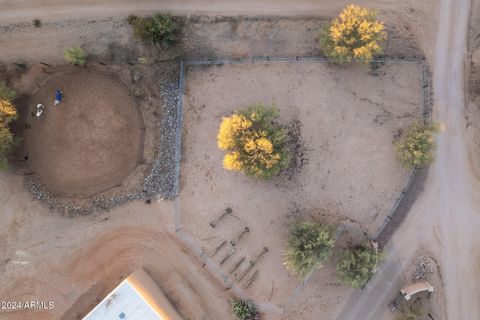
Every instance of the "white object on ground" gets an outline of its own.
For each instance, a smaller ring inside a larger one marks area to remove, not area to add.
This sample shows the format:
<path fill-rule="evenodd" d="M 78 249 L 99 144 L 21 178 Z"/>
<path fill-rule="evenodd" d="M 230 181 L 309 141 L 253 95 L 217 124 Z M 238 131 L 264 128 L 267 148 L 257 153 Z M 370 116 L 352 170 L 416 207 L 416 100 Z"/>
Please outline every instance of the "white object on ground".
<path fill-rule="evenodd" d="M 37 104 L 36 109 L 36 117 L 40 117 L 44 111 L 45 110 L 45 106 L 44 105 L 40 103 L 41 104 Z"/>

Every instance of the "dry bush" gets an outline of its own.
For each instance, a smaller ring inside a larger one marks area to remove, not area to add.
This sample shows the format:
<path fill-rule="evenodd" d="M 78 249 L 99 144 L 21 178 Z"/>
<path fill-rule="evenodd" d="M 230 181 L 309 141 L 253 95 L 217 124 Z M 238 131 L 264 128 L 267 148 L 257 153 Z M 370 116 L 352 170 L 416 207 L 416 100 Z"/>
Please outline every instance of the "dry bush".
<path fill-rule="evenodd" d="M 86 54 L 84 50 L 80 47 L 78 46 L 74 46 L 76 47 L 72 47 L 65 49 L 64 53 L 64 57 L 67 62 L 73 65 L 84 65 L 86 61 Z"/>
<path fill-rule="evenodd" d="M 7 86 L 6 82 L 4 81 L 0 81 L 0 99 L 4 99 L 9 101 L 12 102 L 17 98 L 17 92 L 13 89 Z"/>
<path fill-rule="evenodd" d="M 427 312 L 426 308 L 421 299 L 414 299 L 416 300 L 411 300 L 402 304 L 399 314 L 397 318 L 397 320 L 422 320 L 426 319 L 427 315 L 428 312 Z"/>
<path fill-rule="evenodd" d="M 434 161 L 434 151 L 436 147 L 436 143 L 434 137 L 435 133 L 439 132 L 440 128 L 438 124 L 431 122 L 428 123 L 416 122 L 409 128 L 400 141 L 395 144 L 397 155 L 399 159 L 405 167 L 409 168 L 418 167 L 423 167 Z"/>
<path fill-rule="evenodd" d="M 259 314 L 257 308 L 253 302 L 249 300 L 233 299 L 230 302 L 231 310 L 233 315 L 236 320 L 255 320 L 259 319 Z"/>
<path fill-rule="evenodd" d="M 169 45 L 175 42 L 176 38 L 176 34 L 178 26 L 173 17 L 168 13 L 156 13 L 150 17 L 139 17 L 131 15 L 127 19 L 128 23 L 133 27 L 134 35 L 138 38 L 144 41 L 156 44 Z"/>

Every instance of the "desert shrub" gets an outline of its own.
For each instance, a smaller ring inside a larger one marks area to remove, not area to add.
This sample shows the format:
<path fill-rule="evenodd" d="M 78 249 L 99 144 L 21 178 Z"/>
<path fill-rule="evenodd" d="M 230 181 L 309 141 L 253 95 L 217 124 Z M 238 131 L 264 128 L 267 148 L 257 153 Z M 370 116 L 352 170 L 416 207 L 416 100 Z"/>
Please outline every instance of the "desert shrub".
<path fill-rule="evenodd" d="M 12 151 L 15 145 L 15 140 L 13 135 L 8 128 L 9 127 L 4 126 L 0 126 L 0 170 L 3 170 L 7 168 L 8 164 L 7 158 L 8 156 Z"/>
<path fill-rule="evenodd" d="M 176 39 L 177 24 L 169 13 L 156 13 L 152 16 L 143 18 L 144 17 L 129 16 L 128 19 L 129 24 L 133 26 L 134 35 L 138 38 L 150 43 L 168 45 L 173 43 Z"/>
<path fill-rule="evenodd" d="M 40 19 L 34 19 L 33 21 L 33 25 L 37 28 L 41 27 L 42 25 L 42 23 Z"/>
<path fill-rule="evenodd" d="M 314 268 L 319 267 L 321 263 L 327 260 L 330 256 L 332 248 L 335 242 L 334 235 L 334 231 L 332 227 L 326 224 L 311 222 L 298 222 L 293 224 L 289 231 L 289 235 L 287 247 L 284 253 L 284 265 L 297 275 L 303 278 Z"/>
<path fill-rule="evenodd" d="M 377 20 L 377 15 L 375 11 L 370 10 L 354 5 L 348 5 L 340 14 L 338 18 L 335 19 L 322 30 L 320 36 L 320 41 L 322 49 L 327 56 L 333 60 L 342 63 L 355 61 L 370 62 L 374 57 L 383 53 L 383 46 L 386 39 L 386 34 L 383 23 Z"/>
<path fill-rule="evenodd" d="M 286 133 L 279 124 L 274 123 L 279 111 L 274 107 L 267 107 L 261 104 L 249 107 L 224 118 L 221 123 L 217 137 L 217 144 L 220 149 L 229 152 L 224 156 L 223 163 L 224 168 L 228 170 L 241 171 L 250 176 L 261 178 L 268 178 L 276 174 L 288 166 L 290 157 L 285 147 Z"/>
<path fill-rule="evenodd" d="M 64 57 L 67 62 L 73 65 L 84 65 L 86 61 L 86 54 L 84 50 L 80 47 L 79 46 L 76 46 L 65 49 L 64 53 Z"/>
<path fill-rule="evenodd" d="M 135 15 L 130 15 L 127 17 L 127 21 L 129 25 L 133 25 L 136 21 L 139 18 Z"/>
<path fill-rule="evenodd" d="M 235 319 L 240 320 L 256 320 L 259 318 L 258 315 L 259 314 L 256 306 L 255 306 L 251 300 L 232 299 L 230 302 L 231 308 L 232 313 Z"/>
<path fill-rule="evenodd" d="M 395 146 L 399 160 L 407 167 L 421 167 L 430 164 L 434 159 L 434 152 L 436 145 L 434 138 L 434 134 L 438 132 L 439 128 L 438 124 L 430 122 L 425 124 L 421 122 L 416 122 L 411 126 L 400 140 L 395 145 Z"/>
<path fill-rule="evenodd" d="M 427 312 L 425 307 L 421 299 L 417 299 L 415 300 L 406 302 L 401 305 L 399 312 L 400 310 L 397 320 L 422 320 L 426 319 L 427 315 Z"/>
<path fill-rule="evenodd" d="M 342 282 L 354 288 L 359 288 L 366 284 L 368 280 L 373 273 L 378 263 L 379 258 L 378 255 L 378 250 L 367 244 L 360 246 L 341 252 L 337 261 L 336 270 L 337 279 Z"/>
<path fill-rule="evenodd" d="M 17 92 L 9 87 L 7 85 L 5 81 L 0 81 L 0 99 L 4 99 L 10 101 L 10 102 L 14 101 L 17 97 Z"/>

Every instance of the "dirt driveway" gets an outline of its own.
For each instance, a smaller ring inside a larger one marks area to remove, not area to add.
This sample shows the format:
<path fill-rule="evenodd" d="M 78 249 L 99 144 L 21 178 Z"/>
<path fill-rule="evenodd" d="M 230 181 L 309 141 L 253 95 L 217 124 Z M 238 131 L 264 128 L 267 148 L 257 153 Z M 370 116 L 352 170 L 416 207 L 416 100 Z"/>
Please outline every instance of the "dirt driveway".
<path fill-rule="evenodd" d="M 383 311 L 389 298 L 379 299 L 378 290 L 389 291 L 389 297 L 393 297 L 401 284 L 397 281 L 402 275 L 402 271 L 418 247 L 424 247 L 435 254 L 440 263 L 444 284 L 446 312 L 437 314 L 435 319 L 476 319 L 480 313 L 479 301 L 480 297 L 480 285 L 478 281 L 480 258 L 478 251 L 480 240 L 478 233 L 480 226 L 480 218 L 478 214 L 480 199 L 478 194 L 479 186 L 478 155 L 473 154 L 472 150 L 477 150 L 466 134 L 465 107 L 465 77 L 467 28 L 470 6 L 469 0 L 442 0 L 438 29 L 433 81 L 435 96 L 434 118 L 445 126 L 445 131 L 438 136 L 437 159 L 430 169 L 430 175 L 423 193 L 413 207 L 406 221 L 398 231 L 389 247 L 390 253 L 389 257 L 384 263 L 381 271 L 362 294 L 354 295 L 337 319 L 358 319 L 359 314 L 365 319 L 376 319 Z"/>

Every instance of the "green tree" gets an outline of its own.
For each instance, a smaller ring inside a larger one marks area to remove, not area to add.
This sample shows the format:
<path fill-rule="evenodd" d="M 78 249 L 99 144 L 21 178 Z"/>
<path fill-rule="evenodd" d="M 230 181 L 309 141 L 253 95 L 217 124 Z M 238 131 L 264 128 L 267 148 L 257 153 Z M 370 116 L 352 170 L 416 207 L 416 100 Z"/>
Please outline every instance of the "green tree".
<path fill-rule="evenodd" d="M 284 253 L 284 265 L 297 275 L 303 278 L 313 269 L 318 267 L 330 257 L 332 248 L 335 242 L 334 235 L 334 229 L 330 226 L 325 224 L 313 222 L 296 222 L 290 229 L 287 247 Z"/>
<path fill-rule="evenodd" d="M 231 309 L 232 313 L 235 319 L 240 320 L 254 320 L 258 319 L 258 315 L 259 315 L 257 308 L 253 302 L 249 300 L 233 299 L 230 301 Z"/>
<path fill-rule="evenodd" d="M 341 252 L 337 261 L 336 270 L 337 279 L 342 282 L 354 288 L 358 288 L 366 284 L 366 283 L 373 273 L 378 263 L 379 258 L 378 255 L 378 250 L 368 245 L 363 245 Z"/>
<path fill-rule="evenodd" d="M 420 122 L 416 122 L 409 128 L 400 141 L 395 144 L 397 155 L 399 159 L 405 167 L 411 168 L 414 167 L 423 167 L 434 161 L 434 151 L 436 147 L 434 136 L 439 130 L 440 128 L 438 124 L 431 122 L 425 124 Z"/>
<path fill-rule="evenodd" d="M 370 10 L 354 5 L 349 5 L 340 13 L 339 18 L 335 19 L 322 30 L 320 36 L 320 42 L 322 49 L 327 56 L 333 60 L 342 63 L 356 61 L 370 62 L 374 57 L 383 53 L 383 45 L 386 38 L 386 34 L 383 23 L 377 20 L 377 15 L 375 11 Z"/>
<path fill-rule="evenodd" d="M 64 53 L 64 57 L 67 62 L 73 65 L 79 65 L 81 66 L 85 64 L 86 60 L 86 56 L 87 56 L 85 52 L 82 48 L 78 46 L 76 46 L 65 49 Z"/>
<path fill-rule="evenodd" d="M 152 16 L 143 18 L 134 16 L 128 16 L 128 22 L 132 25 L 135 36 L 144 41 L 157 44 L 169 45 L 176 41 L 177 24 L 172 16 L 168 13 L 156 13 Z"/>
<path fill-rule="evenodd" d="M 0 99 L 4 99 L 10 101 L 8 102 L 13 102 L 17 97 L 17 92 L 13 89 L 9 87 L 8 87 L 5 81 L 0 81 Z"/>

